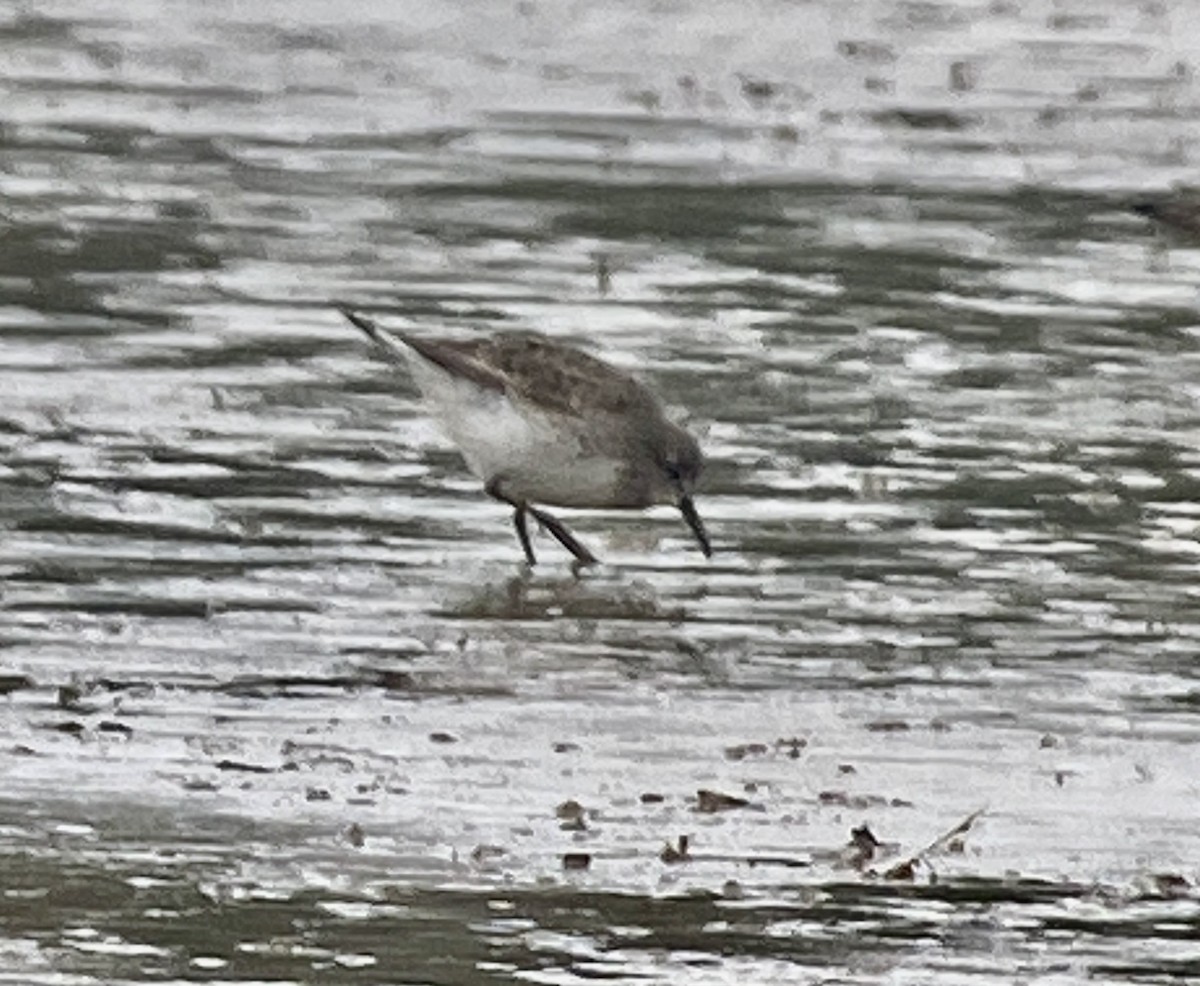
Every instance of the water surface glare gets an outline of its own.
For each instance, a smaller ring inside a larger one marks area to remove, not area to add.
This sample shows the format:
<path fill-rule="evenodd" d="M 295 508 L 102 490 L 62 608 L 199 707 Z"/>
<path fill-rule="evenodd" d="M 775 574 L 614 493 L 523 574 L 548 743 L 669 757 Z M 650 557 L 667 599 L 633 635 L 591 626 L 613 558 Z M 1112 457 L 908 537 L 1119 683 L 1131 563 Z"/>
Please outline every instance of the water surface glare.
<path fill-rule="evenodd" d="M 956 2 L 417 2 L 46 0 L 0 12 L 0 958 L 0 984 L 632 982 L 636 983 L 1168 983 L 1200 978 L 1200 539 L 1200 241 L 1152 229 L 1127 203 L 1195 180 L 1200 17 L 1186 0 Z M 332 306 L 338 300 L 392 324 L 463 335 L 520 326 L 583 345 L 642 375 L 699 436 L 711 460 L 699 501 L 716 553 L 705 563 L 675 511 L 572 514 L 571 526 L 609 564 L 574 579 L 553 540 L 539 537 L 537 573 L 522 573 L 508 510 L 488 500 L 427 417 L 406 377 L 378 360 Z"/>

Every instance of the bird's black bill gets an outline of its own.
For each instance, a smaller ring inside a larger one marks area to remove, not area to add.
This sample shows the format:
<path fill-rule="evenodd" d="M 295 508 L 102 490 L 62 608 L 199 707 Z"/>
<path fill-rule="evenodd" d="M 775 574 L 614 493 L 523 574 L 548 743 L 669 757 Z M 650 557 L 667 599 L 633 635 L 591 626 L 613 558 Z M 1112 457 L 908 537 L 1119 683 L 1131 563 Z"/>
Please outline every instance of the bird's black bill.
<path fill-rule="evenodd" d="M 699 544 L 702 551 L 706 558 L 711 558 L 712 554 L 711 546 L 703 523 L 690 496 L 685 495 L 680 500 L 679 507 L 684 518 Z"/>

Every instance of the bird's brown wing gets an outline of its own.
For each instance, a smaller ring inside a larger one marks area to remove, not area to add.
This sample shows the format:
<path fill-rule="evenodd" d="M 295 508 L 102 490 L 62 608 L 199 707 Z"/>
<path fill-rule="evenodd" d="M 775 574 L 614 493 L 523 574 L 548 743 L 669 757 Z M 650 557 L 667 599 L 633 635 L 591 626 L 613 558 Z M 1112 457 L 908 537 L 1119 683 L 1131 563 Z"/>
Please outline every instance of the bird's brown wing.
<path fill-rule="evenodd" d="M 342 314 L 395 359 L 403 361 L 403 345 L 455 376 L 462 377 L 486 389 L 503 393 L 549 411 L 580 417 L 597 414 L 658 416 L 661 412 L 653 395 L 631 376 L 586 353 L 531 331 L 509 331 L 474 340 L 432 339 L 380 328 L 372 321 L 342 307 Z"/>
<path fill-rule="evenodd" d="M 650 392 L 630 375 L 578 349 L 552 340 L 536 332 L 500 332 L 488 338 L 465 344 L 471 348 L 471 356 L 476 365 L 483 364 L 504 377 L 507 391 L 512 396 L 550 411 L 581 417 L 597 414 L 626 415 L 632 413 L 659 414 L 658 403 Z"/>
<path fill-rule="evenodd" d="M 453 376 L 467 379 L 481 387 L 499 392 L 505 392 L 508 387 L 507 377 L 478 356 L 479 342 L 423 338 L 403 333 L 396 334 L 409 347 L 427 360 L 435 364 Z"/>

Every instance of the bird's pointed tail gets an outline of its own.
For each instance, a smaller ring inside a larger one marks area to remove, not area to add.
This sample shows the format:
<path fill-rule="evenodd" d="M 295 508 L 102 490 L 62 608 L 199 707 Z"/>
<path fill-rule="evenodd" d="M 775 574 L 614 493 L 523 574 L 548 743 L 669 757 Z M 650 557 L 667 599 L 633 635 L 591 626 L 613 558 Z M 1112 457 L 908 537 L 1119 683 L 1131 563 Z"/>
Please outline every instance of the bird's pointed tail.
<path fill-rule="evenodd" d="M 385 330 L 373 321 L 352 311 L 348 306 L 338 304 L 337 307 L 341 314 L 353 325 L 359 329 L 373 342 L 382 349 L 389 358 L 398 361 L 405 361 L 405 347 L 402 339 Z"/>

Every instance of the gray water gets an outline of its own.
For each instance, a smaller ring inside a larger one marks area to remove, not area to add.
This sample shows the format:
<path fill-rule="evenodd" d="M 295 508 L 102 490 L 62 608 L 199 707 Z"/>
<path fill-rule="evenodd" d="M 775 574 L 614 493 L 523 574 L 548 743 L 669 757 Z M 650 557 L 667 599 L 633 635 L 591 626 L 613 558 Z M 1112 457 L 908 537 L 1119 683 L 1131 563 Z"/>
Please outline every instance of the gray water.
<path fill-rule="evenodd" d="M 1175 982 L 1200 975 L 1200 587 L 1200 248 L 1152 230 L 1126 202 L 1196 179 L 1200 16 L 1189 2 L 678 2 L 359 3 L 42 0 L 0 13 L 0 869 L 0 983 L 217 983 L 994 983 Z M 717 549 L 706 563 L 672 512 L 572 514 L 571 526 L 608 564 L 575 579 L 556 545 L 542 537 L 536 574 L 523 573 L 507 510 L 485 498 L 396 369 L 380 362 L 330 306 L 335 299 L 431 333 L 533 328 L 600 353 L 648 380 L 701 438 L 711 461 L 700 502 Z M 882 844 L 867 858 L 847 846 L 864 824 Z M 718 812 L 702 789 L 748 802 Z M 682 835 L 690 839 L 684 861 L 659 858 Z"/>

